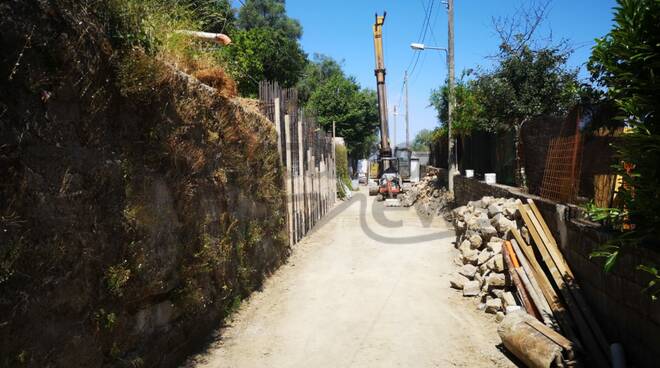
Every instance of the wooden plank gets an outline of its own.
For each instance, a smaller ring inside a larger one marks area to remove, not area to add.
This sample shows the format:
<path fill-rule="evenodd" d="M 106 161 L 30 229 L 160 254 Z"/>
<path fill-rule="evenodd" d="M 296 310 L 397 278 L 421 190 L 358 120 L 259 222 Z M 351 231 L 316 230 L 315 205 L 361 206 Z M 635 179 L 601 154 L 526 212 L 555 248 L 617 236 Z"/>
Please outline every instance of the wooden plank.
<path fill-rule="evenodd" d="M 571 270 L 561 252 L 554 237 L 550 231 L 538 208 L 532 199 L 527 199 L 532 212 L 530 217 L 536 218 L 543 232 L 545 232 L 548 240 L 547 247 L 556 264 L 560 265 L 560 270 L 564 275 L 566 283 L 574 297 L 577 304 L 584 316 L 604 354 L 609 357 L 609 345 L 603 333 L 593 315 Z"/>
<path fill-rule="evenodd" d="M 527 258 L 523 252 L 515 239 L 510 240 L 513 250 L 516 254 L 520 262 L 522 268 L 529 279 L 532 287 L 539 292 L 542 297 L 542 309 L 547 313 L 548 317 L 552 318 L 553 313 L 546 299 L 541 287 L 538 282 L 536 278 L 536 272 L 532 268 Z"/>
<path fill-rule="evenodd" d="M 567 274 L 572 275 L 563 257 L 559 252 L 559 250 L 550 232 L 546 232 L 535 212 L 532 209 L 530 204 L 524 206 L 526 207 L 528 215 L 543 244 L 562 275 Z M 539 217 L 542 219 L 539 212 Z M 547 223 L 545 227 L 547 230 Z M 552 245 L 554 241 L 554 248 Z M 552 241 L 549 239 L 552 238 Z"/>
<path fill-rule="evenodd" d="M 277 143 L 278 152 L 280 161 L 280 164 L 283 164 L 282 145 L 281 121 L 280 110 L 280 99 L 275 97 L 274 102 L 274 123 L 278 138 Z"/>
<path fill-rule="evenodd" d="M 564 307 L 556 292 L 535 256 L 531 247 L 527 245 L 518 230 L 514 228 L 511 231 L 517 242 L 511 244 L 516 248 L 523 252 L 527 261 L 532 269 L 535 278 L 543 294 L 563 332 L 567 337 L 576 342 L 578 341 L 574 328 L 574 323 L 567 311 Z"/>
<path fill-rule="evenodd" d="M 537 292 L 533 287 L 528 277 L 524 271 L 521 267 L 515 269 L 521 281 L 532 301 L 537 313 L 535 315 L 546 324 L 552 325 L 552 321 L 548 317 L 543 308 L 542 299 Z"/>
<path fill-rule="evenodd" d="M 524 307 L 528 314 L 537 318 L 539 318 L 539 316 L 528 293 L 518 275 L 516 271 L 512 261 L 509 255 L 506 247 L 502 247 L 502 255 L 511 279 L 514 285 L 517 290 L 522 302 Z"/>
<path fill-rule="evenodd" d="M 293 190 L 291 156 L 292 156 L 289 141 L 290 143 L 290 118 L 288 114 L 285 114 L 284 119 L 285 124 L 284 135 L 286 162 L 286 178 L 287 204 L 287 217 L 289 237 L 290 246 L 294 244 L 293 210 L 293 200 L 292 202 Z"/>
<path fill-rule="evenodd" d="M 576 347 L 573 342 L 565 337 L 554 330 L 546 327 L 546 326 L 541 327 L 540 323 L 534 320 L 529 320 L 524 322 L 531 326 L 554 342 L 558 345 L 567 350 L 574 350 Z"/>
<path fill-rule="evenodd" d="M 306 204 L 307 202 L 306 211 L 306 215 L 309 226 L 308 232 L 315 224 L 315 223 L 312 217 L 312 206 L 311 173 L 313 169 L 313 163 L 311 160 L 311 151 L 309 147 L 306 152 L 308 169 L 305 176 L 306 184 L 305 186 L 306 190 Z"/>
<path fill-rule="evenodd" d="M 541 290 L 530 267 L 523 254 L 519 251 L 519 247 L 513 247 L 509 250 L 512 250 L 517 253 L 521 266 L 518 270 L 523 283 L 528 290 L 531 297 L 540 313 L 542 321 L 547 325 L 553 327 L 555 323 L 552 311 Z M 512 244 L 516 242 L 515 240 L 511 240 Z"/>
<path fill-rule="evenodd" d="M 299 185 L 298 196 L 297 201 L 298 199 L 300 218 L 300 234 L 301 238 L 307 231 L 306 224 L 305 208 L 304 198 L 305 193 L 304 178 L 304 172 L 303 141 L 303 123 L 300 118 L 297 123 L 298 137 L 298 168 L 299 166 L 298 175 L 298 181 Z M 299 116 L 303 116 L 300 113 Z"/>
<path fill-rule="evenodd" d="M 584 318 L 574 298 L 557 266 L 545 246 L 530 215 L 533 215 L 527 206 L 519 204 L 518 207 L 522 217 L 542 257 L 567 305 L 567 309 L 575 321 L 583 343 L 590 355 L 594 360 L 595 365 L 599 367 L 604 367 L 608 366 L 607 357 L 602 351 L 600 346 Z"/>

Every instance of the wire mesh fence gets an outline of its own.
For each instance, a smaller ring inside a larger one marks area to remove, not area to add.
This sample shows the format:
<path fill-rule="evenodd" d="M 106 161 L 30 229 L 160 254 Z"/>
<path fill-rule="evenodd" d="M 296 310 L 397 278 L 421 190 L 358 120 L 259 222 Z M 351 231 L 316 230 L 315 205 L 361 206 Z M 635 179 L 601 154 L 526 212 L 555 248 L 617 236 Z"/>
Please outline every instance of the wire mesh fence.
<path fill-rule="evenodd" d="M 582 152 L 580 134 L 564 137 L 558 137 L 550 140 L 546 162 L 540 193 L 542 197 L 559 202 L 574 203 L 578 193 L 580 180 L 580 170 L 581 156 Z"/>

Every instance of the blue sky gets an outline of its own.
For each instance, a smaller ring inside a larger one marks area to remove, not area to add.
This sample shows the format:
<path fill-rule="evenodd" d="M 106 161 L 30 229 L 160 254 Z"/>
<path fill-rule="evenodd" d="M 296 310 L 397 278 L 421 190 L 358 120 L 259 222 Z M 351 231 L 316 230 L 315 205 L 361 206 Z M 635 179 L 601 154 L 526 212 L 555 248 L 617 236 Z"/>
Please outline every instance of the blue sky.
<path fill-rule="evenodd" d="M 428 32 L 425 44 L 445 47 L 447 42 L 447 18 L 446 11 L 440 0 L 354 0 L 350 1 L 286 0 L 288 16 L 298 19 L 303 27 L 302 45 L 307 54 L 323 53 L 343 62 L 343 67 L 347 74 L 354 76 L 363 87 L 375 88 L 373 42 L 371 29 L 375 12 L 388 11 L 384 29 L 384 41 L 389 109 L 399 102 L 404 72 L 409 65 L 413 52 L 408 45 L 412 42 L 417 42 L 425 14 L 423 7 L 434 3 L 431 19 L 432 33 Z M 527 1 L 515 0 L 455 0 L 455 60 L 457 78 L 463 69 L 491 65 L 488 57 L 497 51 L 498 39 L 493 30 L 492 17 L 513 15 Z M 567 38 L 577 49 L 569 61 L 570 66 L 582 68 L 581 77 L 586 78 L 583 64 L 587 61 L 595 38 L 605 35 L 611 29 L 614 0 L 554 0 L 550 6 L 548 17 L 538 35 L 548 35 L 551 29 L 553 39 Z M 427 50 L 422 52 L 414 74 L 410 77 L 409 98 L 411 141 L 417 131 L 424 128 L 431 129 L 438 125 L 434 109 L 427 107 L 430 91 L 443 83 L 447 73 L 444 54 L 436 51 Z M 397 118 L 397 142 L 403 142 L 403 114 Z"/>

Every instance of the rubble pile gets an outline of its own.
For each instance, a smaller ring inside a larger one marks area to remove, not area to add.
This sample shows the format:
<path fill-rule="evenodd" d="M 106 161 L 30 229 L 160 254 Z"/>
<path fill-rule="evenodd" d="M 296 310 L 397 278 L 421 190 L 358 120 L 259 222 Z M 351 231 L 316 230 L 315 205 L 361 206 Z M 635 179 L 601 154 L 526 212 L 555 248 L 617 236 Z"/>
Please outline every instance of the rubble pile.
<path fill-rule="evenodd" d="M 414 184 L 403 193 L 399 198 L 402 207 L 410 207 L 414 205 L 419 213 L 429 217 L 441 215 L 446 209 L 450 208 L 453 201 L 453 195 L 447 191 L 445 187 L 441 185 L 438 176 L 439 172 L 438 168 L 428 167 L 425 175 L 419 182 Z"/>
<path fill-rule="evenodd" d="M 498 332 L 505 347 L 527 365 L 541 367 L 608 366 L 609 344 L 588 306 L 571 270 L 562 254 L 557 242 L 539 208 L 532 198 L 526 198 L 526 205 L 519 199 L 496 198 L 487 196 L 452 210 L 453 223 L 456 230 L 458 254 L 455 261 L 460 267 L 450 280 L 450 286 L 460 290 L 465 297 L 480 297 L 479 308 L 497 315 L 497 321 L 501 322 Z M 574 349 L 580 346 L 586 347 L 584 356 Z M 584 365 L 579 362 L 585 358 L 588 363 Z M 580 340 L 576 336 L 574 330 L 579 332 Z"/>
<path fill-rule="evenodd" d="M 451 287 L 461 290 L 466 297 L 481 297 L 480 308 L 489 313 L 497 314 L 500 321 L 504 316 L 504 310 L 508 312 L 520 308 L 512 292 L 505 273 L 505 262 L 502 249 L 510 228 L 519 226 L 516 221 L 521 217 L 517 207 L 521 201 L 517 199 L 494 198 L 486 196 L 476 201 L 470 201 L 467 205 L 459 207 L 453 210 L 453 221 L 457 237 L 456 245 L 459 252 L 454 262 L 461 267 L 450 279 Z"/>

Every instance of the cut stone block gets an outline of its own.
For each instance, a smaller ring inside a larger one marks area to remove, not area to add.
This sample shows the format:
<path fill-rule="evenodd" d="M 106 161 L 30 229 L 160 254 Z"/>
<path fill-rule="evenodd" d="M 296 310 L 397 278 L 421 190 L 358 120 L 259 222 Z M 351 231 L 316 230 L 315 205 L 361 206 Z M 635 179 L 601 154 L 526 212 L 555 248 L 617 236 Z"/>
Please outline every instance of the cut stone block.
<path fill-rule="evenodd" d="M 469 279 L 464 276 L 457 273 L 454 273 L 450 279 L 450 286 L 453 288 L 457 289 L 462 290 L 466 282 L 470 281 Z"/>
<path fill-rule="evenodd" d="M 464 264 L 459 270 L 459 274 L 460 274 L 470 279 L 473 279 L 477 271 L 477 267 L 471 264 Z"/>
<path fill-rule="evenodd" d="M 477 249 L 480 248 L 483 242 L 481 236 L 475 234 L 470 237 L 469 240 L 473 249 Z"/>
<path fill-rule="evenodd" d="M 497 272 L 504 272 L 504 263 L 502 254 L 498 254 L 493 257 L 494 261 L 494 266 L 493 270 Z"/>
<path fill-rule="evenodd" d="M 505 276 L 503 273 L 492 273 L 486 278 L 487 282 L 490 287 L 500 288 L 505 286 L 506 281 Z"/>
<path fill-rule="evenodd" d="M 502 303 L 503 301 L 504 306 L 513 306 L 517 305 L 517 304 L 513 295 L 511 292 L 504 292 L 501 297 Z"/>
<path fill-rule="evenodd" d="M 477 263 L 479 265 L 481 265 L 487 262 L 493 255 L 489 250 L 485 249 L 481 251 L 478 256 Z"/>
<path fill-rule="evenodd" d="M 494 254 L 501 254 L 502 248 L 502 242 L 497 242 L 489 241 L 487 245 L 487 249 Z"/>
<path fill-rule="evenodd" d="M 490 313 L 494 314 L 499 311 L 502 310 L 502 303 L 501 299 L 497 298 L 491 298 L 493 299 L 488 299 L 486 302 L 486 313 Z"/>
<path fill-rule="evenodd" d="M 480 291 L 480 286 L 478 281 L 469 281 L 464 284 L 463 291 L 463 296 L 475 296 L 479 295 Z"/>

